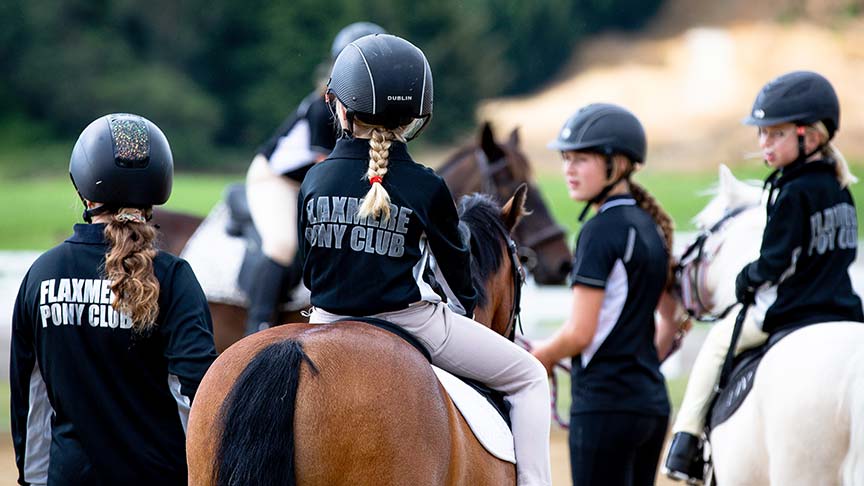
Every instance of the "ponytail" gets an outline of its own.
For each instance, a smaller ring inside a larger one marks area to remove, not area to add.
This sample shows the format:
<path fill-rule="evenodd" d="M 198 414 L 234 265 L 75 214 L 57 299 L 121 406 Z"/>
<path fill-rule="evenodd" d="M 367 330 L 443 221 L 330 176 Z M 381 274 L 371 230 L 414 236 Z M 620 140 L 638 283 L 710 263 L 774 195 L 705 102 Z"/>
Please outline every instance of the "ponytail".
<path fill-rule="evenodd" d="M 822 135 L 826 142 L 821 150 L 824 157 L 833 160 L 835 164 L 836 176 L 842 188 L 846 188 L 850 185 L 858 182 L 858 178 L 852 174 L 847 161 L 843 155 L 833 142 L 830 141 L 828 131 L 823 122 L 817 122 L 813 124 L 813 128 Z"/>
<path fill-rule="evenodd" d="M 367 193 L 358 212 L 361 217 L 372 216 L 387 221 L 390 216 L 390 200 L 389 195 L 383 185 L 383 178 L 388 171 L 389 151 L 392 141 L 398 139 L 397 134 L 390 130 L 377 127 L 371 129 L 370 148 L 369 152 L 370 156 L 366 178 L 370 181 L 371 188 Z"/>
<path fill-rule="evenodd" d="M 639 206 L 652 218 L 662 233 L 663 238 L 665 242 L 669 257 L 665 287 L 667 289 L 671 288 L 674 283 L 674 271 L 676 264 L 675 260 L 672 255 L 673 247 L 673 241 L 674 223 L 670 216 L 662 207 L 656 199 L 642 185 L 629 180 L 631 193 Z"/>
<path fill-rule="evenodd" d="M 140 334 L 155 329 L 159 311 L 158 300 L 161 286 L 154 273 L 153 260 L 157 253 L 155 242 L 157 230 L 146 222 L 152 214 L 152 209 L 121 208 L 114 214 L 112 219 L 106 226 L 104 233 L 110 249 L 106 256 L 104 269 L 106 278 L 111 281 L 111 290 L 115 297 L 112 305 L 114 309 L 129 316 L 133 323 L 133 329 Z"/>

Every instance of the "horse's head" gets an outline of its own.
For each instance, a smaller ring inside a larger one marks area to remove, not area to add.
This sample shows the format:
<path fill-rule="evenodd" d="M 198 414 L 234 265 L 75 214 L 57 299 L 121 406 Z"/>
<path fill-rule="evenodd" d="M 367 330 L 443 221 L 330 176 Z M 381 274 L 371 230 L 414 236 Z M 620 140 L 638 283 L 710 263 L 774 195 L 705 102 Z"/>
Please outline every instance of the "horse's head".
<path fill-rule="evenodd" d="M 471 235 L 470 242 L 472 275 L 474 286 L 478 293 L 478 304 L 475 310 L 475 319 L 502 335 L 511 337 L 515 329 L 515 321 L 519 311 L 519 301 L 524 280 L 520 262 L 510 235 L 525 213 L 525 204 L 527 188 L 524 184 L 519 186 L 515 192 L 502 207 L 489 196 L 477 193 L 462 197 L 459 206 L 460 219 L 467 227 Z"/>
<path fill-rule="evenodd" d="M 571 256 L 563 230 L 553 219 L 533 181 L 530 165 L 520 146 L 518 129 L 514 129 L 505 143 L 496 142 L 490 124 L 486 122 L 481 129 L 477 144 L 465 147 L 455 154 L 439 169 L 455 198 L 474 192 L 481 192 L 492 196 L 500 202 L 507 200 L 521 183 L 527 184 L 525 207 L 527 211 L 523 223 L 516 228 L 513 235 L 526 266 L 538 284 L 558 284 L 563 282 L 570 270 Z"/>
<path fill-rule="evenodd" d="M 721 165 L 719 171 L 719 182 L 716 195 L 693 220 L 700 230 L 699 235 L 680 258 L 678 281 L 682 299 L 686 308 L 697 316 L 707 320 L 720 316 L 735 303 L 735 277 L 745 265 L 758 257 L 762 234 L 766 223 L 764 207 L 761 203 L 762 192 L 760 187 L 738 180 L 725 165 Z"/>

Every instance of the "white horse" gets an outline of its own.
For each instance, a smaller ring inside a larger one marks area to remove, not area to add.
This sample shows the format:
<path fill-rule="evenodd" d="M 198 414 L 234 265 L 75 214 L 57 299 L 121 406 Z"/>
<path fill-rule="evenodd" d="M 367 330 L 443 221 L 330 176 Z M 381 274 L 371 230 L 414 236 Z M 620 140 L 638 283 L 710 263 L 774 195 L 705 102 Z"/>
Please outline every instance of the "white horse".
<path fill-rule="evenodd" d="M 720 486 L 751 485 L 864 485 L 864 324 L 837 322 L 810 326 L 793 333 L 772 348 L 763 359 L 755 376 L 751 392 L 733 416 L 710 432 L 710 443 L 715 479 Z M 709 228 L 735 208 L 749 207 L 729 219 L 705 241 L 706 263 L 699 291 L 711 311 L 719 313 L 734 303 L 734 278 L 745 264 L 757 258 L 762 234 L 766 222 L 763 195 L 760 188 L 737 180 L 725 166 L 721 166 L 718 194 L 695 219 L 701 228 Z M 734 319 L 738 310 L 736 306 L 725 319 Z"/>

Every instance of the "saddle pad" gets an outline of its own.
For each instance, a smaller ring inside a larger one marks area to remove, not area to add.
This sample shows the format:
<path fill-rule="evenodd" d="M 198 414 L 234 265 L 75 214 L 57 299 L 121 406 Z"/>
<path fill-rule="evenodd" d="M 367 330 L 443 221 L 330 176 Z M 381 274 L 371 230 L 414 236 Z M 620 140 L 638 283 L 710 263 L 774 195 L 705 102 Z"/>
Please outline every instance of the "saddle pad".
<path fill-rule="evenodd" d="M 238 287 L 237 280 L 246 250 L 246 240 L 241 237 L 231 237 L 225 230 L 230 217 L 228 208 L 221 200 L 214 207 L 189 239 L 180 256 L 190 264 L 209 302 L 213 302 L 244 307 L 248 305 L 248 296 Z M 309 291 L 301 284 L 292 291 L 291 300 L 282 307 L 286 310 L 299 310 L 309 306 Z"/>
<path fill-rule="evenodd" d="M 515 453 L 512 433 L 503 418 L 483 396 L 458 378 L 448 372 L 437 367 L 433 366 L 433 370 L 480 443 L 489 453 L 501 460 L 515 464 Z"/>

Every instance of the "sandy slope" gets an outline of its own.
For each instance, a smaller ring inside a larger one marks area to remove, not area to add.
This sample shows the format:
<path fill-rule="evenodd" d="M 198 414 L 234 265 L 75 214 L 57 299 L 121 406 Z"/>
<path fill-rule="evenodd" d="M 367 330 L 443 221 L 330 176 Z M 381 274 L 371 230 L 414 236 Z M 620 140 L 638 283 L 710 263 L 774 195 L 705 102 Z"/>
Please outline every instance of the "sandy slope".
<path fill-rule="evenodd" d="M 644 32 L 636 34 L 605 34 L 581 44 L 564 76 L 539 92 L 522 98 L 492 100 L 482 105 L 477 116 L 493 120 L 500 129 L 520 125 L 529 154 L 537 163 L 557 164 L 557 156 L 544 149 L 547 141 L 554 137 L 564 120 L 578 107 L 594 101 L 614 102 L 629 107 L 645 124 L 649 139 L 650 165 L 685 169 L 738 161 L 756 148 L 753 130 L 739 125 L 740 119 L 747 114 L 760 85 L 777 75 L 795 69 L 817 70 L 829 78 L 839 93 L 842 109 L 842 129 L 836 141 L 847 156 L 864 157 L 864 94 L 861 87 L 864 74 L 864 17 L 852 18 L 835 13 L 799 17 L 792 21 L 777 21 L 790 11 L 818 11 L 817 5 L 849 2 L 770 0 L 766 2 L 671 0 Z"/>

